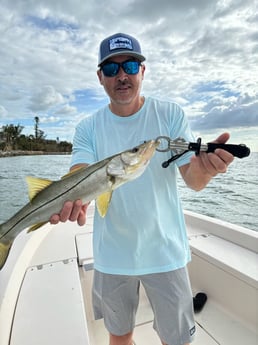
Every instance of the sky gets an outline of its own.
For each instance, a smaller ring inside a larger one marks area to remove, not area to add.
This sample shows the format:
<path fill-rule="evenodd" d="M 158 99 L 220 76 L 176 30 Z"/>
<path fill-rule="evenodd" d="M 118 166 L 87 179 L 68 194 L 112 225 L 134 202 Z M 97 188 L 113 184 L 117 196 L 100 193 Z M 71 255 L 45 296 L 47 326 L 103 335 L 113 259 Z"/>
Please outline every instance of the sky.
<path fill-rule="evenodd" d="M 243 143 L 250 147 L 252 151 L 258 151 L 258 2 L 253 0 L 107 0 L 0 0 L 0 127 L 7 124 L 24 125 L 23 134 L 34 134 L 34 117 L 39 117 L 39 128 L 44 131 L 47 139 L 72 140 L 76 124 L 83 118 L 108 103 L 109 101 L 96 75 L 99 43 L 106 37 L 118 32 L 122 32 L 135 36 L 141 43 L 142 51 L 146 58 L 146 69 L 142 93 L 146 96 L 154 96 L 176 102 L 182 106 L 188 118 L 194 134 L 205 142 L 215 139 L 221 133 L 226 131 L 231 134 L 230 143 Z"/>

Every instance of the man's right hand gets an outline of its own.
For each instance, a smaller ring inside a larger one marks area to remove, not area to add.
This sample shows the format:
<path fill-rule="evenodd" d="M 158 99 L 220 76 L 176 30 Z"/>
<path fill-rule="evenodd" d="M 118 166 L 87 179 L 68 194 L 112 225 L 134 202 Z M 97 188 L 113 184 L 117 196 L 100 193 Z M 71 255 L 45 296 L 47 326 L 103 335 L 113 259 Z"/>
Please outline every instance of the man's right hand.
<path fill-rule="evenodd" d="M 65 222 L 68 220 L 73 221 L 71 222 L 77 221 L 78 225 L 83 226 L 86 222 L 86 213 L 89 203 L 83 205 L 81 200 L 76 200 L 75 202 L 69 201 L 65 202 L 59 214 L 55 214 L 50 217 L 50 223 L 53 224 L 58 224 L 61 220 L 61 222 Z"/>

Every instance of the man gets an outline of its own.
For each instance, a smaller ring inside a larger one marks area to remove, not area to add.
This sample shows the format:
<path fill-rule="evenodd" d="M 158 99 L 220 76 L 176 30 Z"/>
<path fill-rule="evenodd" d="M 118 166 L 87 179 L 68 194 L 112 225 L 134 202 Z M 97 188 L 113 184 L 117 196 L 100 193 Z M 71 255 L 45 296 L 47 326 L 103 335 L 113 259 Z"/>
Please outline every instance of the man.
<path fill-rule="evenodd" d="M 228 165 L 233 161 L 233 156 L 220 148 L 213 153 L 202 153 L 197 157 L 191 154 L 187 154 L 178 159 L 166 169 L 161 168 L 161 163 L 170 157 L 167 153 L 156 153 L 143 175 L 137 179 L 121 187 L 114 192 L 108 213 L 104 219 L 96 213 L 94 221 L 94 267 L 93 306 L 96 319 L 104 317 L 105 324 L 110 334 L 110 345 L 133 345 L 133 332 L 136 312 L 138 304 L 138 293 L 140 281 L 144 287 L 154 313 L 154 327 L 164 345 L 183 345 L 192 342 L 195 330 L 192 307 L 192 296 L 186 266 L 190 259 L 190 255 L 182 210 L 177 192 L 176 173 L 178 168 L 187 185 L 194 190 L 202 190 L 214 175 L 226 172 Z M 95 162 L 120 151 L 130 148 L 146 140 L 165 135 L 172 138 L 183 137 L 188 141 L 192 141 L 193 137 L 182 109 L 174 103 L 141 96 L 141 88 L 145 70 L 144 59 L 139 42 L 133 37 L 119 32 L 103 40 L 100 45 L 97 75 L 110 100 L 108 105 L 91 116 L 86 118 L 77 126 L 73 145 L 72 168 Z M 77 221 L 80 226 L 85 223 L 87 205 L 82 205 L 81 200 L 74 202 L 66 202 L 60 214 L 51 216 L 51 223 L 68 220 Z M 215 142 L 225 143 L 230 136 L 225 132 Z"/>

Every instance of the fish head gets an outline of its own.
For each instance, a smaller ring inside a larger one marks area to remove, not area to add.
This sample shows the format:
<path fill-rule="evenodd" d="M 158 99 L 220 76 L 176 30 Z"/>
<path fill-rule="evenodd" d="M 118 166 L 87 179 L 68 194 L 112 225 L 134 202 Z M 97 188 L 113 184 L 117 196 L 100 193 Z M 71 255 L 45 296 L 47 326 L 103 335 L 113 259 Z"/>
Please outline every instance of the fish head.
<path fill-rule="evenodd" d="M 130 150 L 125 151 L 119 154 L 112 158 L 112 159 L 107 166 L 107 172 L 109 176 L 116 177 L 117 184 L 123 183 L 129 180 L 132 180 L 138 177 L 143 173 L 147 166 L 150 160 L 153 156 L 157 147 L 159 146 L 160 142 L 156 140 L 149 140 L 137 146 Z"/>
<path fill-rule="evenodd" d="M 107 176 L 109 180 L 109 185 L 110 189 L 105 193 L 104 193 L 97 198 L 96 203 L 98 211 L 101 217 L 103 217 L 106 215 L 112 196 L 112 191 L 125 183 L 135 179 L 143 173 L 147 166 L 150 160 L 154 154 L 156 149 L 160 144 L 160 142 L 156 140 L 150 140 L 130 150 L 125 151 L 115 155 L 107 159 L 106 170 Z"/>

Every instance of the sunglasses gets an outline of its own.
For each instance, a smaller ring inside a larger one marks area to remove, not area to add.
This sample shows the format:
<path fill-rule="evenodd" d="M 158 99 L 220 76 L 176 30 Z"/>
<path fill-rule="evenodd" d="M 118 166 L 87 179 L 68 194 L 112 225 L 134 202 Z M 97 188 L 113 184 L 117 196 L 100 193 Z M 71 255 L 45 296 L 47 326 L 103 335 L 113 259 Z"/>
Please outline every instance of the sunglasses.
<path fill-rule="evenodd" d="M 113 62 L 108 62 L 102 65 L 101 68 L 101 69 L 106 77 L 113 77 L 117 75 L 119 71 L 120 67 L 122 67 L 122 68 L 126 74 L 133 75 L 137 74 L 139 72 L 139 68 L 141 64 L 139 61 L 132 60 L 128 60 L 121 63 Z"/>

